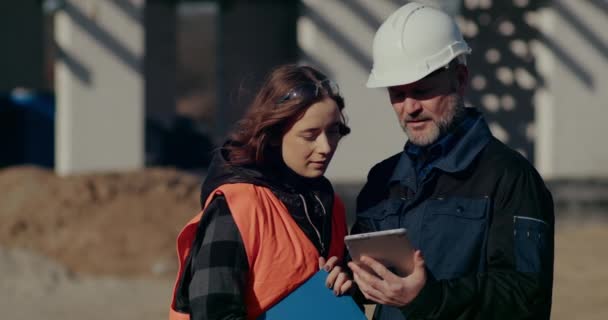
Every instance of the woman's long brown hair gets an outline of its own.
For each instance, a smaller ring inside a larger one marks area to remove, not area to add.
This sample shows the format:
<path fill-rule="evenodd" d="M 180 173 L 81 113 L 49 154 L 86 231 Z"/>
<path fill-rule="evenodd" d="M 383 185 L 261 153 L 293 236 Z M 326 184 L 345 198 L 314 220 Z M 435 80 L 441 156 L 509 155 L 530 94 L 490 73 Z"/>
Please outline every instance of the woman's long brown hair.
<path fill-rule="evenodd" d="M 288 100 L 282 103 L 278 103 L 289 91 L 302 85 L 318 83 L 327 79 L 323 73 L 311 67 L 288 64 L 274 69 L 268 76 L 253 101 L 245 115 L 236 125 L 235 129 L 229 134 L 230 143 L 224 146 L 228 156 L 227 161 L 233 165 L 245 165 L 254 164 L 261 167 L 268 163 L 269 155 L 270 142 L 279 143 L 283 134 L 289 126 L 299 119 L 310 106 L 328 97 L 335 101 L 341 113 L 341 124 L 340 133 L 344 136 L 350 132 L 343 114 L 344 102 L 342 96 L 333 96 L 325 90 L 320 90 L 317 98 L 304 101 L 300 99 Z"/>

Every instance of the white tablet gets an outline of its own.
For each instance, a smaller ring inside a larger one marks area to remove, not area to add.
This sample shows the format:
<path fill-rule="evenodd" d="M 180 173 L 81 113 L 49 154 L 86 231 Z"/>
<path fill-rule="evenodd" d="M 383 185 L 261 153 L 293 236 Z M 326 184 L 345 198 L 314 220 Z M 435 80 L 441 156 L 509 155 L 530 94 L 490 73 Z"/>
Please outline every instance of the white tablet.
<path fill-rule="evenodd" d="M 366 233 L 345 236 L 345 243 L 349 251 L 353 261 L 359 261 L 361 256 L 368 256 L 378 261 L 401 277 L 411 273 L 413 260 L 413 248 L 407 236 L 407 230 L 403 228 L 395 229 Z"/>

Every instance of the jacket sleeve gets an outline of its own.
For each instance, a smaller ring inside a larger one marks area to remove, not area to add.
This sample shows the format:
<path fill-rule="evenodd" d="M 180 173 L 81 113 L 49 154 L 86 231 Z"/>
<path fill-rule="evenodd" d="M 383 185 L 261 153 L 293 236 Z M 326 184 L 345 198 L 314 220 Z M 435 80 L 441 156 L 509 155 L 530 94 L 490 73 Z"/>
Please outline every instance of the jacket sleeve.
<path fill-rule="evenodd" d="M 430 280 L 411 304 L 402 308 L 402 312 L 410 319 L 550 319 L 553 275 L 554 233 L 554 217 L 552 197 L 538 174 L 532 169 L 527 172 L 506 173 L 494 196 L 494 208 L 487 241 L 487 267 L 486 272 L 467 276 L 460 278 L 436 281 Z"/>
<path fill-rule="evenodd" d="M 239 231 L 223 196 L 216 196 L 206 209 L 205 215 L 211 215 L 206 219 L 207 225 L 200 224 L 193 250 L 192 268 L 193 272 L 192 279 L 189 285 L 190 316 L 191 320 L 227 320 L 246 319 L 246 308 L 244 300 L 244 290 L 249 267 L 243 242 Z"/>

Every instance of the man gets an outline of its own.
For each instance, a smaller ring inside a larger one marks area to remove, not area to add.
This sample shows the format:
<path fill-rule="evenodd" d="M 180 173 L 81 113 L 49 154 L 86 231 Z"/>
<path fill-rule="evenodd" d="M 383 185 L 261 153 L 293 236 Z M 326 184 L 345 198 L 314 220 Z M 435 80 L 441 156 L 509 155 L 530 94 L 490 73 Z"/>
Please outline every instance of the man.
<path fill-rule="evenodd" d="M 443 12 L 421 4 L 409 3 L 394 12 L 376 32 L 373 47 L 374 66 L 367 84 L 368 88 L 387 87 L 390 100 L 400 123 L 409 139 L 403 151 L 375 165 L 369 172 L 368 179 L 357 200 L 357 217 L 352 233 L 359 233 L 406 227 L 411 242 L 416 248 L 413 271 L 405 276 L 396 274 L 370 257 L 349 264 L 359 289 L 367 299 L 378 303 L 374 319 L 549 319 L 552 295 L 554 218 L 552 197 L 538 174 L 526 159 L 493 137 L 480 112 L 472 108 L 465 108 L 463 101 L 468 75 L 465 57 L 470 51 L 453 19 Z"/>

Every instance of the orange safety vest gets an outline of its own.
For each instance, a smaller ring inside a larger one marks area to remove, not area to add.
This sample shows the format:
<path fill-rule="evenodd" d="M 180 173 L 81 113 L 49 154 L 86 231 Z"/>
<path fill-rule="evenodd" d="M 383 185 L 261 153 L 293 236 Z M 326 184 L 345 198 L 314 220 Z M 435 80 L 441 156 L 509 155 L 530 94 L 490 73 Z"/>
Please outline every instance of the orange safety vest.
<path fill-rule="evenodd" d="M 317 272 L 319 254 L 316 248 L 294 220 L 285 205 L 267 188 L 245 183 L 221 185 L 211 195 L 220 194 L 224 196 L 243 240 L 249 266 L 249 274 L 247 286 L 245 290 L 245 301 L 247 312 L 247 319 L 256 319 L 261 315 Z M 197 230 L 198 224 L 206 208 L 214 196 L 209 196 L 203 210 L 187 223 L 178 236 L 177 245 L 179 268 L 170 310 L 169 320 L 190 320 L 190 315 L 175 311 L 174 306 L 177 286 Z M 342 260 L 345 247 L 343 239 L 347 233 L 344 204 L 336 194 L 332 212 L 332 233 L 329 256 L 336 256 Z"/>

